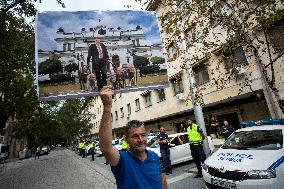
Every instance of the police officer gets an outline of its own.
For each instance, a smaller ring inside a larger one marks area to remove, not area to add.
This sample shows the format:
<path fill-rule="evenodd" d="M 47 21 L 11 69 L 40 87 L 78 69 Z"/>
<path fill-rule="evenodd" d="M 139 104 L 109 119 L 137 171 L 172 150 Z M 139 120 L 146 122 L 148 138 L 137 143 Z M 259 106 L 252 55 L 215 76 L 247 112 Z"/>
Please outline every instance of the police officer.
<path fill-rule="evenodd" d="M 92 159 L 92 161 L 94 161 L 94 157 L 95 147 L 95 143 L 96 142 L 92 141 L 89 146 L 90 146 L 90 149 L 89 149 Z"/>
<path fill-rule="evenodd" d="M 82 155 L 82 158 L 85 158 L 85 156 L 86 142 L 82 140 L 81 140 L 79 144 L 80 154 L 81 157 Z"/>
<path fill-rule="evenodd" d="M 160 151 L 162 158 L 162 163 L 164 168 L 167 175 L 170 174 L 172 174 L 171 166 L 170 153 L 169 144 L 169 140 L 168 136 L 165 131 L 163 127 L 160 127 L 160 133 L 157 137 L 157 141 L 160 146 Z"/>
<path fill-rule="evenodd" d="M 121 143 L 122 150 L 127 150 L 128 148 L 128 143 L 126 141 L 126 137 L 127 136 L 123 135 L 122 140 L 122 145 Z"/>
<path fill-rule="evenodd" d="M 197 178 L 202 177 L 202 169 L 201 164 L 205 161 L 206 157 L 203 147 L 203 141 L 204 135 L 202 130 L 198 125 L 194 123 L 189 119 L 188 119 L 186 123 L 187 123 L 187 130 L 189 142 L 190 144 L 191 154 L 197 167 L 198 172 L 196 176 L 193 178 Z"/>
<path fill-rule="evenodd" d="M 78 145 L 79 155 L 82 156 L 82 150 L 83 144 L 83 140 L 81 139 Z"/>

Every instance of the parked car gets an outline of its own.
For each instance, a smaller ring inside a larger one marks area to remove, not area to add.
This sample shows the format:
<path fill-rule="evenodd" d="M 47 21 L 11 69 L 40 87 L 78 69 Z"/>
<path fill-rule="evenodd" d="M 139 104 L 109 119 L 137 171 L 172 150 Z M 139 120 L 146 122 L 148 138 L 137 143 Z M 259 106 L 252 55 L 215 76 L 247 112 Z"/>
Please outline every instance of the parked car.
<path fill-rule="evenodd" d="M 175 133 L 177 134 L 172 134 L 168 135 L 169 139 L 170 152 L 170 156 L 172 165 L 173 165 L 188 161 L 193 159 L 191 155 L 191 152 L 188 139 L 188 134 L 186 133 Z M 147 143 L 147 149 L 153 151 L 159 155 L 159 157 L 161 157 L 159 145 L 157 142 L 157 137 L 153 138 Z M 214 149 L 214 145 L 212 145 L 212 141 L 210 136 L 208 136 L 209 146 L 211 151 L 215 150 Z"/>
<path fill-rule="evenodd" d="M 8 146 L 4 144 L 0 144 L 0 159 L 2 160 L 6 160 L 8 157 L 8 153 L 9 155 L 8 150 Z"/>
<path fill-rule="evenodd" d="M 203 165 L 203 175 L 207 188 L 218 188 L 243 189 L 249 188 L 252 189 L 256 188 L 259 189 L 282 189 L 284 185 L 284 149 L 283 147 L 284 125 L 266 125 L 262 126 L 256 126 L 240 129 L 234 132 L 224 143 L 221 147 L 208 158 L 206 160 Z"/>
<path fill-rule="evenodd" d="M 121 143 L 122 145 L 122 140 L 120 139 L 114 139 L 116 140 L 112 140 L 112 145 L 118 149 L 119 150 L 123 149 L 122 148 Z"/>
<path fill-rule="evenodd" d="M 20 160 L 25 159 L 33 156 L 32 155 L 32 154 L 30 149 L 24 148 L 23 150 L 19 152 L 19 158 Z"/>
<path fill-rule="evenodd" d="M 95 153 L 99 155 L 102 155 L 102 153 L 100 149 L 99 143 L 98 141 L 95 145 Z"/>
<path fill-rule="evenodd" d="M 43 146 L 40 151 L 40 155 L 45 155 L 49 154 L 50 150 L 49 146 Z"/>
<path fill-rule="evenodd" d="M 149 133 L 147 137 L 147 143 L 152 139 L 157 137 L 158 135 L 158 133 Z"/>

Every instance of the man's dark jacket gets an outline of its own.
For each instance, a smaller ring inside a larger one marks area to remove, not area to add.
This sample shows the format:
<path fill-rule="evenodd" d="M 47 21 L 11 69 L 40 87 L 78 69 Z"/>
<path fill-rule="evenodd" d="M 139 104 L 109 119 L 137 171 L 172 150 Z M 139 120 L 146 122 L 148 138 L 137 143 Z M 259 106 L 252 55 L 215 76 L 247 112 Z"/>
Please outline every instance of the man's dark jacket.
<path fill-rule="evenodd" d="M 88 52 L 87 63 L 91 62 L 90 61 L 91 56 L 92 58 L 92 63 L 97 62 L 99 58 L 99 52 L 98 52 L 96 44 L 91 44 L 93 45 L 90 45 Z M 103 54 L 103 59 L 107 61 L 108 59 L 109 61 L 109 58 L 106 46 L 102 43 L 100 43 Z"/>

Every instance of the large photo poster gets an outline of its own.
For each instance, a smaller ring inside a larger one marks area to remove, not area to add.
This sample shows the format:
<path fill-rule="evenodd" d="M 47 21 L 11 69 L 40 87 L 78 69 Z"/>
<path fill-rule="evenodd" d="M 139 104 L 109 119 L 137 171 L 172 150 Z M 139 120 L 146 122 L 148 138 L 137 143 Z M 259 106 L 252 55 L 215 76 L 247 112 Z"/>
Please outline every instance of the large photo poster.
<path fill-rule="evenodd" d="M 37 79 L 39 90 L 39 95 L 41 100 L 55 99 L 59 97 L 70 98 L 74 98 L 84 96 L 93 96 L 98 95 L 98 91 L 105 85 L 112 85 L 114 90 L 124 92 L 168 87 L 167 67 L 163 52 L 161 39 L 155 13 L 147 11 L 81 11 L 79 12 L 46 12 L 38 13 L 37 20 L 36 34 L 37 60 Z"/>

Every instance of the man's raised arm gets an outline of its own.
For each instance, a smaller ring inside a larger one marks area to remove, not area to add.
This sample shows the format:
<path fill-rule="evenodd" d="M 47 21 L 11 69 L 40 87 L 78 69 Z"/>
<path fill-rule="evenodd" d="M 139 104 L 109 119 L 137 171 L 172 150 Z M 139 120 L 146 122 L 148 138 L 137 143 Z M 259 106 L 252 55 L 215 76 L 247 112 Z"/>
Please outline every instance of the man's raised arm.
<path fill-rule="evenodd" d="M 99 134 L 100 148 L 105 157 L 107 162 L 111 165 L 117 165 L 117 164 L 119 160 L 119 155 L 118 150 L 114 147 L 112 145 L 112 122 L 111 118 L 112 100 L 113 93 L 114 94 L 112 90 L 112 86 L 105 86 L 101 89 L 100 93 L 100 97 L 102 101 L 103 105 L 103 113 L 100 125 Z"/>

